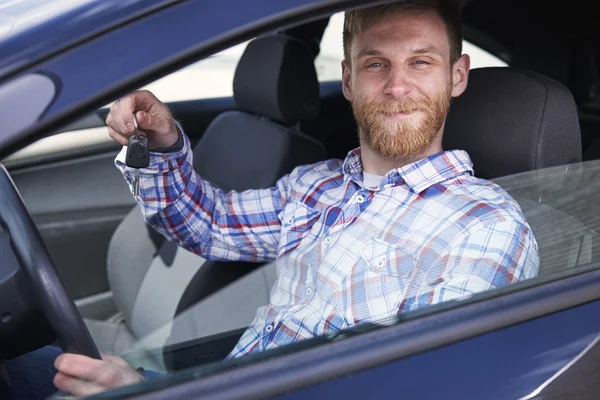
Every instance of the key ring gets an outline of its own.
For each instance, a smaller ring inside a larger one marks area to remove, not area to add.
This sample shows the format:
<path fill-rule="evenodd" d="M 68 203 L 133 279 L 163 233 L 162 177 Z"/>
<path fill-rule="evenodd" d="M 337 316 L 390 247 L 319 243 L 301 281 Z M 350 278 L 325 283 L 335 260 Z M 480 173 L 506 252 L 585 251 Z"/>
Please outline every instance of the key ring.
<path fill-rule="evenodd" d="M 139 135 L 139 129 L 136 116 L 135 114 L 137 114 L 134 111 L 133 116 L 133 123 L 135 131 L 134 135 Z"/>

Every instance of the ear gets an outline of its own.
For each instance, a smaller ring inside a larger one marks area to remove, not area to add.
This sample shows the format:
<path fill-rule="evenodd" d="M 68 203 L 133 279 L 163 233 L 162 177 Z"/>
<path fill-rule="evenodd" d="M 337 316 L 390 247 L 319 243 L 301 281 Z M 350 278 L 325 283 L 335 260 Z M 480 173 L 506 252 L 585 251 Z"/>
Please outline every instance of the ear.
<path fill-rule="evenodd" d="M 342 71 L 343 93 L 345 97 L 348 101 L 352 102 L 353 98 L 351 83 L 351 75 L 350 66 L 344 61 L 341 62 Z"/>
<path fill-rule="evenodd" d="M 462 94 L 465 90 L 467 86 L 468 80 L 468 75 L 470 68 L 470 58 L 468 54 L 464 54 L 453 64 L 452 69 L 453 85 L 451 93 L 452 97 L 456 97 Z"/>

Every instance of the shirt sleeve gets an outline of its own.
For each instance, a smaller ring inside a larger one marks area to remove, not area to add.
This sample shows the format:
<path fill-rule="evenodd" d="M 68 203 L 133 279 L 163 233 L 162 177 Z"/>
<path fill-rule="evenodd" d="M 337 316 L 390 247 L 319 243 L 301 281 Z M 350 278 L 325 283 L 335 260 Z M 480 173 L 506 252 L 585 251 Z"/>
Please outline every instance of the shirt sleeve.
<path fill-rule="evenodd" d="M 238 192 L 233 191 L 226 193 L 203 180 L 193 169 L 193 156 L 190 142 L 185 133 L 181 132 L 183 143 L 181 150 L 167 153 L 150 152 L 150 165 L 146 168 L 140 169 L 139 196 L 135 199 L 141 207 L 146 222 L 170 240 L 177 240 L 182 247 L 211 260 L 266 262 L 276 258 L 281 224 L 278 215 L 284 207 L 287 197 L 289 179 L 287 175 L 280 179 L 273 188 Z M 133 193 L 134 169 L 125 165 L 126 147 L 115 158 L 115 166 L 120 170 Z"/>
<path fill-rule="evenodd" d="M 415 294 L 416 298 L 412 305 L 411 309 L 456 299 L 476 293 L 490 290 L 535 277 L 539 269 L 539 253 L 537 243 L 529 226 L 522 221 L 514 220 L 507 220 L 487 225 L 470 232 L 449 247 L 449 251 L 438 260 L 428 267 L 425 276 L 425 282 L 421 281 Z"/>

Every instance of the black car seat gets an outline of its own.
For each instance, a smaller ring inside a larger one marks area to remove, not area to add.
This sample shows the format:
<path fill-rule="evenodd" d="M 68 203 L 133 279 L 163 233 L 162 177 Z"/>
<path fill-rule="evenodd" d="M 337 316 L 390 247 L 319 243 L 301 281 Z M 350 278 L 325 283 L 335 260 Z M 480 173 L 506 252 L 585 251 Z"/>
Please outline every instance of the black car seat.
<path fill-rule="evenodd" d="M 519 202 L 537 240 L 541 258 L 540 273 L 544 275 L 591 262 L 593 241 L 598 235 L 586 225 L 581 212 L 568 203 L 561 203 L 561 199 L 568 199 L 570 191 L 577 193 L 578 180 L 573 178 L 582 159 L 580 127 L 577 107 L 572 94 L 564 85 L 543 75 L 525 69 L 515 68 L 495 67 L 470 70 L 468 87 L 464 94 L 454 99 L 447 119 L 443 142 L 444 149 L 462 149 L 467 151 L 472 159 L 476 176 L 492 180 L 500 185 Z"/>
<path fill-rule="evenodd" d="M 255 39 L 249 43 L 237 66 L 233 83 L 234 99 L 239 110 L 225 112 L 215 118 L 193 150 L 195 170 L 205 179 L 225 191 L 272 187 L 277 180 L 298 165 L 314 163 L 325 158 L 325 150 L 320 142 L 299 131 L 299 122 L 318 116 L 320 102 L 318 81 L 313 61 L 315 57 L 303 42 L 282 34 L 276 34 Z M 108 252 L 107 265 L 110 288 L 120 314 L 109 320 L 85 320 L 100 352 L 119 353 L 130 347 L 133 342 L 171 320 L 179 312 L 213 292 L 253 270 L 258 264 L 242 262 L 218 262 L 208 261 L 166 240 L 143 221 L 140 208 L 136 206 L 124 219 L 113 235 Z"/>

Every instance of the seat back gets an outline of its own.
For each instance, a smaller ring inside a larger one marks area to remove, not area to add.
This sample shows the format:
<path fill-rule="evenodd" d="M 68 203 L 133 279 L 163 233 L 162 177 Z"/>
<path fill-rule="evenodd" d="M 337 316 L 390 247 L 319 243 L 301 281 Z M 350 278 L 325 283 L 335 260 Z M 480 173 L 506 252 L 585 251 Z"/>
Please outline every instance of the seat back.
<path fill-rule="evenodd" d="M 194 149 L 194 167 L 201 177 L 224 191 L 271 187 L 281 177 L 299 165 L 312 163 L 325 159 L 325 150 L 320 142 L 302 133 L 299 128 L 299 122 L 317 117 L 319 110 L 319 86 L 313 60 L 314 56 L 302 42 L 288 36 L 279 34 L 259 38 L 249 43 L 237 67 L 234 79 L 234 97 L 239 110 L 225 112 L 214 119 Z M 134 335 L 139 338 L 171 320 L 178 313 L 222 287 L 248 273 L 259 265 L 245 262 L 222 262 L 208 261 L 179 247 L 175 242 L 169 242 L 145 225 L 139 208 L 135 207 L 119 226 L 111 241 L 108 258 L 108 274 L 114 300 Z"/>
<path fill-rule="evenodd" d="M 461 149 L 468 152 L 473 162 L 476 176 L 488 179 L 532 170 L 577 162 L 581 162 L 581 137 L 577 109 L 572 94 L 564 85 L 550 78 L 528 70 L 506 67 L 490 67 L 470 70 L 468 87 L 464 93 L 453 100 L 446 122 L 443 140 L 444 149 Z"/>
<path fill-rule="evenodd" d="M 475 69 L 470 72 L 468 86 L 464 94 L 453 100 L 447 119 L 443 140 L 444 149 L 465 149 L 472 159 L 476 176 L 492 180 L 502 187 L 518 201 L 538 243 L 541 261 L 540 275 L 591 262 L 592 247 L 597 235 L 569 212 L 568 206 L 561 210 L 544 203 L 544 192 L 548 179 L 539 180 L 537 174 L 525 172 L 581 162 L 581 138 L 577 107 L 569 90 L 562 84 L 545 76 L 525 69 L 500 67 Z"/>

